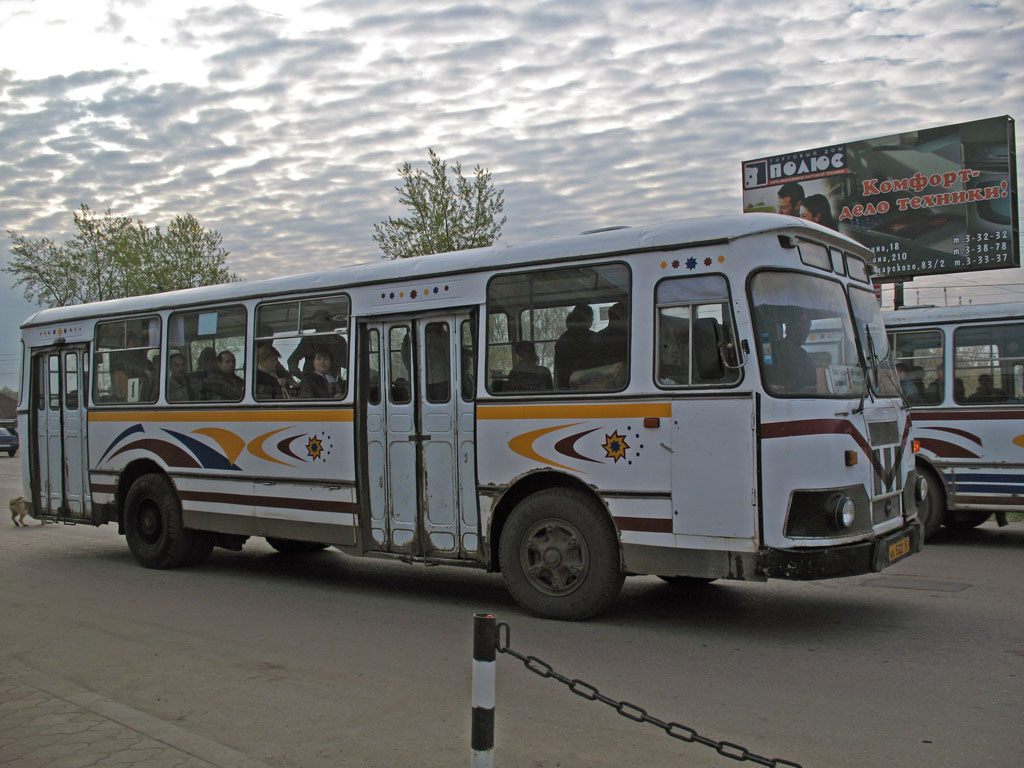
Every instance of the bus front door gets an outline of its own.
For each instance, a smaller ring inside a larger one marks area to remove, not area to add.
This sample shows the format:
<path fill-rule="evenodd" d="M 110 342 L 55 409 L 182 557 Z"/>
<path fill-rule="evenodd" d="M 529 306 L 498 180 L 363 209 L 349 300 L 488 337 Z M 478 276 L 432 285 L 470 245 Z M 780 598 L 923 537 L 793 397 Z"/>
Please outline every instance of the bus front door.
<path fill-rule="evenodd" d="M 468 315 L 449 314 L 361 324 L 359 343 L 365 347 L 359 357 L 361 379 L 368 382 L 366 397 L 362 396 L 366 490 L 362 503 L 369 519 L 364 521 L 366 549 L 445 559 L 477 558 L 478 522 L 475 489 L 475 456 L 473 452 L 473 404 L 462 385 L 464 344 L 460 340 L 469 324 Z"/>
<path fill-rule="evenodd" d="M 32 426 L 30 459 L 33 500 L 38 515 L 68 522 L 91 522 L 91 505 L 88 500 L 87 418 L 84 385 L 87 380 L 88 354 L 84 347 L 60 346 L 38 353 L 33 357 L 31 418 Z"/>

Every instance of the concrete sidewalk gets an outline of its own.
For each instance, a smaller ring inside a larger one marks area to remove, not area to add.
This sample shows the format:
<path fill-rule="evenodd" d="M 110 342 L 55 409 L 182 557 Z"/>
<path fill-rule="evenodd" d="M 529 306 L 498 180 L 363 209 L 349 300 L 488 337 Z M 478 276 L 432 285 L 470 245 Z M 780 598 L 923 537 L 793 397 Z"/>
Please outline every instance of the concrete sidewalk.
<path fill-rule="evenodd" d="M 265 764 L 238 751 L 130 707 L 85 690 L 68 681 L 49 677 L 16 661 L 0 660 L 0 768 L 86 768 L 92 766 L 144 766 L 148 768 L 268 768 Z"/>

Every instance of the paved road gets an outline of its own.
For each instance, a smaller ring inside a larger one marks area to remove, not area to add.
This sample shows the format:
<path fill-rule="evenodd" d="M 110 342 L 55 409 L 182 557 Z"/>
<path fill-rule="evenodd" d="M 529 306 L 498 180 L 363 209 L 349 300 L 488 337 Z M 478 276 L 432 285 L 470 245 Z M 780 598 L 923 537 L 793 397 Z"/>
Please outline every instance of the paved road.
<path fill-rule="evenodd" d="M 468 765 L 472 614 L 487 609 L 511 626 L 511 645 L 599 688 L 602 693 L 638 704 L 663 720 L 680 722 L 707 736 L 742 744 L 753 752 L 813 766 L 1016 767 L 1024 750 L 1020 718 L 1024 701 L 1024 523 L 1001 529 L 990 523 L 962 537 L 942 539 L 883 574 L 821 583 L 718 584 L 682 592 L 651 578 L 628 579 L 621 599 L 603 617 L 583 623 L 542 622 L 518 611 L 495 576 L 462 569 L 416 567 L 348 558 L 332 551 L 290 560 L 253 539 L 240 554 L 217 549 L 204 567 L 163 572 L 139 568 L 113 527 L 35 525 L 25 529 L 0 524 L 0 766 L 67 768 L 89 765 L 293 767 Z M 543 768 L 590 766 L 726 766 L 735 764 L 704 746 L 683 743 L 576 696 L 504 655 L 498 660 L 497 765 Z M 17 459 L 0 458 L 0 493 L 20 496 Z"/>

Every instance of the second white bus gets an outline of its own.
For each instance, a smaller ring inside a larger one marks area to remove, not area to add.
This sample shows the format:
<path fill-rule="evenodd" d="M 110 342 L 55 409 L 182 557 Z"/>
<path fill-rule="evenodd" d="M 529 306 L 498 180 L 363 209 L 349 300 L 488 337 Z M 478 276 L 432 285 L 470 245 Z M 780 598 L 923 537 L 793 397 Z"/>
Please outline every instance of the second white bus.
<path fill-rule="evenodd" d="M 981 524 L 994 514 L 1001 525 L 1006 525 L 1006 512 L 1024 511 L 1024 303 L 945 307 L 910 307 L 884 313 L 905 398 L 912 408 L 915 431 L 921 448 L 917 458 L 920 475 L 931 485 L 927 502 L 919 509 L 927 537 L 944 525 L 952 529 L 968 529 Z"/>

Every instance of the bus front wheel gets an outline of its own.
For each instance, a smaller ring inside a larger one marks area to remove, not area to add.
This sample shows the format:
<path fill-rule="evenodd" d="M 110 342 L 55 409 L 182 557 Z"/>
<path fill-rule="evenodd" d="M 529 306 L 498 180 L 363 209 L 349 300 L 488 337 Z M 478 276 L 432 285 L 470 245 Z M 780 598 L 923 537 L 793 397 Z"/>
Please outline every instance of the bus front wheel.
<path fill-rule="evenodd" d="M 133 483 L 125 499 L 124 518 L 125 533 L 129 549 L 140 564 L 149 568 L 165 569 L 201 562 L 212 548 L 212 537 L 206 532 L 184 528 L 180 501 L 173 484 L 167 476 L 155 473 L 142 476 Z"/>
<path fill-rule="evenodd" d="M 507 588 L 517 602 L 528 611 L 541 617 L 566 620 L 581 620 L 598 613 L 617 597 L 623 584 L 624 575 L 621 568 L 617 535 L 610 519 L 593 499 L 579 490 L 566 488 L 550 488 L 533 493 L 516 506 L 502 532 L 499 547 L 500 566 Z"/>

